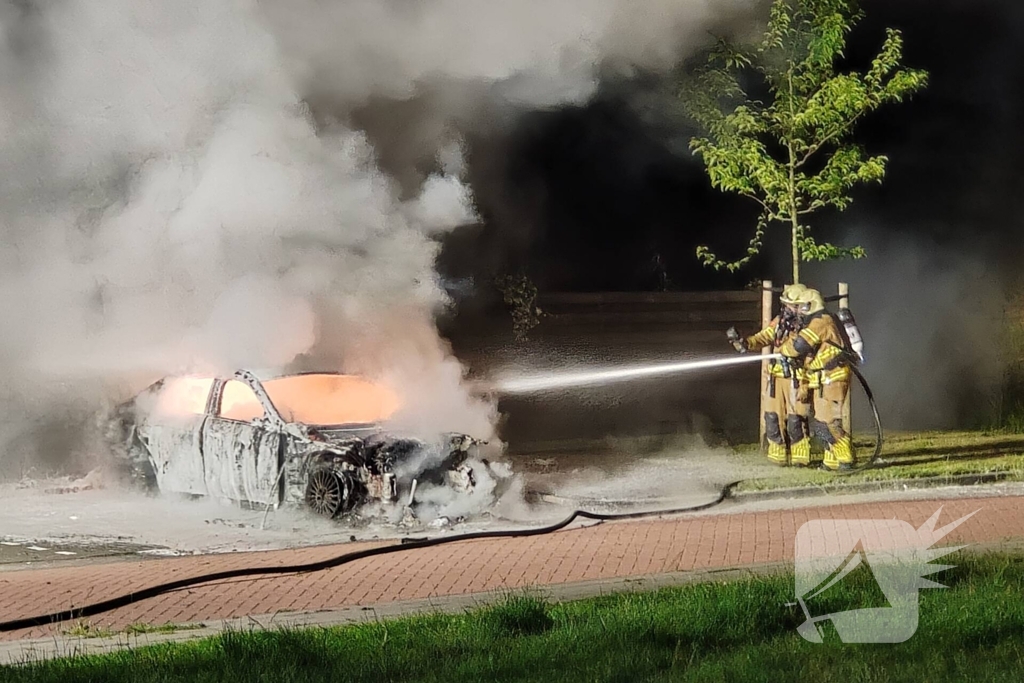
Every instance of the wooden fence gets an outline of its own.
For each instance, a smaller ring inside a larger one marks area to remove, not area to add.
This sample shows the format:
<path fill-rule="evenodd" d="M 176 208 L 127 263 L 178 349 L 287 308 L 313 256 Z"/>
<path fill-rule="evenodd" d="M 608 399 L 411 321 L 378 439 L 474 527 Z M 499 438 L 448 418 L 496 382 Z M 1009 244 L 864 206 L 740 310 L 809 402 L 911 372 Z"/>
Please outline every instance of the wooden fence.
<path fill-rule="evenodd" d="M 537 303 L 543 312 L 540 325 L 530 331 L 527 343 L 517 343 L 512 336 L 512 318 L 499 300 L 451 320 L 444 331 L 457 355 L 469 366 L 472 374 L 484 377 L 508 367 L 557 369 L 560 364 L 597 366 L 620 363 L 666 362 L 692 357 L 733 353 L 724 333 L 731 325 L 749 335 L 761 328 L 761 291 L 731 291 L 727 292 L 643 293 L 551 293 L 542 295 Z M 502 434 L 512 445 L 614 435 L 673 431 L 708 428 L 737 441 L 756 439 L 755 414 L 758 409 L 758 366 L 747 365 L 638 384 L 625 383 L 603 390 L 564 393 L 557 396 L 514 397 L 502 401 L 502 412 L 508 415 Z M 694 415 L 701 415 L 701 425 L 693 426 Z"/>

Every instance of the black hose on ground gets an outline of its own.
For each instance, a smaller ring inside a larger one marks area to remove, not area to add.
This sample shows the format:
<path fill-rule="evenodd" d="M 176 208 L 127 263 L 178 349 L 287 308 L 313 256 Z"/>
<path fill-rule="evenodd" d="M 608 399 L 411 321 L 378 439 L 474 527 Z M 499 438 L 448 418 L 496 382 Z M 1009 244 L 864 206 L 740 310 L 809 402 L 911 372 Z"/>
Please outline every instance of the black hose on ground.
<path fill-rule="evenodd" d="M 560 522 L 548 526 L 518 530 L 471 532 L 454 536 L 410 541 L 348 553 L 317 562 L 286 566 L 241 568 L 205 574 L 158 585 L 85 606 L 38 616 L 21 618 L 0 623 L 0 633 L 76 620 L 96 615 L 185 588 L 211 582 L 250 576 L 309 573 L 338 567 L 360 559 L 463 541 L 485 539 L 527 537 L 552 533 L 562 529 L 578 519 L 609 521 L 644 518 L 694 512 L 714 507 L 727 499 L 734 488 L 741 482 L 737 481 L 724 486 L 715 500 L 701 505 L 674 509 L 627 513 L 606 514 L 577 510 Z"/>

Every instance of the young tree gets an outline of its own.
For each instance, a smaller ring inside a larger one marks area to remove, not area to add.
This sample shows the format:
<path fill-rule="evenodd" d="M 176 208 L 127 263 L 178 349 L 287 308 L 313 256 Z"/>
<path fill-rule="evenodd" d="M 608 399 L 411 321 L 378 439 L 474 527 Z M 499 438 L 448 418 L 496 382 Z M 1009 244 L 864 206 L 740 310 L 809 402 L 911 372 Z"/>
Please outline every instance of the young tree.
<path fill-rule="evenodd" d="M 837 61 L 843 58 L 849 31 L 864 16 L 853 0 L 773 0 L 767 27 L 759 44 L 741 47 L 721 40 L 683 90 L 684 107 L 704 131 L 689 143 L 693 152 L 703 160 L 713 187 L 757 200 L 762 209 L 745 257 L 733 262 L 722 261 L 706 246 L 699 247 L 696 254 L 706 266 L 737 271 L 761 251 L 768 226 L 777 223 L 786 225 L 791 236 L 793 283 L 800 282 L 800 262 L 865 256 L 861 247 L 842 248 L 813 240 L 805 217 L 828 206 L 843 211 L 852 201 L 848 192 L 857 184 L 883 181 L 887 160 L 886 156 L 869 156 L 849 139 L 857 121 L 889 102 L 900 102 L 927 85 L 927 72 L 901 67 L 903 42 L 899 30 L 888 29 L 884 44 L 866 72 L 837 73 Z M 767 94 L 764 102 L 747 94 L 756 87 Z"/>
<path fill-rule="evenodd" d="M 495 278 L 495 285 L 502 295 L 504 302 L 510 311 L 513 319 L 513 333 L 516 342 L 521 343 L 529 341 L 528 334 L 530 330 L 540 324 L 542 312 L 537 303 L 539 291 L 523 269 L 514 274 L 506 273 Z"/>

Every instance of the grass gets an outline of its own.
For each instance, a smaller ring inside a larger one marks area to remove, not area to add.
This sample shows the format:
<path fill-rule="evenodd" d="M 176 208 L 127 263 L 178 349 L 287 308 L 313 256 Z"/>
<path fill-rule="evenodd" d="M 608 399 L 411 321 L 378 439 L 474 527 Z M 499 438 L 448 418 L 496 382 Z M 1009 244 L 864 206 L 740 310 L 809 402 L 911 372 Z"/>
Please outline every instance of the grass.
<path fill-rule="evenodd" d="M 845 645 L 830 636 L 820 645 L 804 642 L 794 630 L 804 620 L 798 608 L 792 607 L 793 576 L 762 577 L 739 582 L 694 585 L 648 593 L 629 593 L 554 605 L 526 595 L 515 595 L 490 608 L 455 616 L 432 615 L 347 627 L 293 631 L 229 632 L 215 638 L 0 669 L 0 680 L 33 683 L 196 681 L 350 682 L 407 681 L 707 681 L 714 680 L 828 682 L 955 680 L 988 681 L 1022 680 L 1024 663 L 1024 559 L 1008 555 L 963 555 L 949 561 L 960 565 L 932 577 L 951 587 L 921 592 L 920 630 L 908 642 L 891 645 Z M 870 577 L 853 574 L 830 592 L 822 613 L 871 606 L 878 589 Z"/>
<path fill-rule="evenodd" d="M 970 432 L 886 433 L 882 454 L 874 467 L 863 471 L 841 476 L 819 471 L 795 468 L 780 468 L 774 476 L 744 481 L 738 491 L 751 491 L 795 487 L 815 487 L 838 483 L 871 482 L 882 482 L 930 477 L 954 477 L 962 475 L 999 473 L 1009 480 L 1024 480 L 1024 435 L 1002 430 Z M 736 449 L 736 456 L 759 465 L 765 461 L 754 445 Z M 858 442 L 858 453 L 869 454 L 874 449 L 874 442 Z"/>

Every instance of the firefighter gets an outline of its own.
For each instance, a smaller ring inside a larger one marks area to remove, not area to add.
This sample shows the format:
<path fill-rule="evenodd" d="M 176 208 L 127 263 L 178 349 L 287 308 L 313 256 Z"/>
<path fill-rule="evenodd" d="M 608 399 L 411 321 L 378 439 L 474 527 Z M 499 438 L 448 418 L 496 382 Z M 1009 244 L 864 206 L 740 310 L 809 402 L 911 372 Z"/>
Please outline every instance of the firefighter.
<path fill-rule="evenodd" d="M 810 463 L 810 446 L 807 422 L 810 406 L 796 400 L 803 375 L 801 365 L 784 359 L 771 361 L 768 374 L 768 399 L 764 416 L 766 437 L 768 441 L 767 455 L 770 461 L 781 466 L 794 465 L 807 467 Z M 766 328 L 746 339 L 741 338 L 734 328 L 729 329 L 728 336 L 738 352 L 758 351 L 770 346 L 773 352 L 777 352 L 798 333 L 799 316 L 798 309 L 800 298 L 806 290 L 805 285 L 787 285 L 780 297 L 782 311 Z"/>
<path fill-rule="evenodd" d="M 825 448 L 823 468 L 831 471 L 852 469 L 855 461 L 851 438 L 843 429 L 843 409 L 849 397 L 851 373 L 842 335 L 835 320 L 826 310 L 823 297 L 817 290 L 806 289 L 797 296 L 797 307 L 800 318 L 799 331 L 782 345 L 779 353 L 791 359 L 793 364 L 801 368 L 801 384 L 797 398 L 799 404 L 810 408 L 810 434 L 821 441 Z"/>

